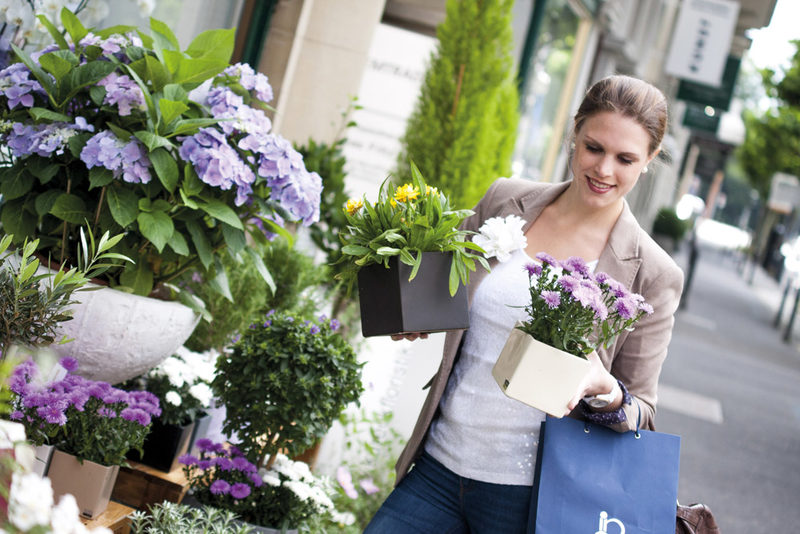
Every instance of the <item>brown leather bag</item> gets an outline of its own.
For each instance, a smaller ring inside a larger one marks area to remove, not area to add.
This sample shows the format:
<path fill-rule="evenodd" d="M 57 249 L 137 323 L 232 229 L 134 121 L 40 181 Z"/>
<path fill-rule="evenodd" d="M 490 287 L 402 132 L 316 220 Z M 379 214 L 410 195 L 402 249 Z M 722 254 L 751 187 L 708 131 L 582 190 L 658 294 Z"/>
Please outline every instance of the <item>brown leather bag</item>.
<path fill-rule="evenodd" d="M 705 504 L 695 504 L 687 506 L 678 504 L 676 516 L 676 534 L 721 534 L 711 510 Z"/>

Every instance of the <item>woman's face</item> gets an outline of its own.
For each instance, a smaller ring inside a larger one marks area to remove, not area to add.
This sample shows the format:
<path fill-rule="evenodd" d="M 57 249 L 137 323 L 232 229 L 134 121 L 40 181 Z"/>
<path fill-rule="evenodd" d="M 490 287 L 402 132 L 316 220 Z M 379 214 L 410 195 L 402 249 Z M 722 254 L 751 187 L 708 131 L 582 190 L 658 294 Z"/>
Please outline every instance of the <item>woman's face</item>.
<path fill-rule="evenodd" d="M 576 136 L 576 144 L 572 162 L 573 180 L 581 199 L 589 208 L 598 209 L 620 207 L 624 196 L 634 187 L 644 167 L 656 155 L 648 153 L 650 138 L 645 128 L 633 119 L 616 112 L 600 112 L 586 118 Z"/>

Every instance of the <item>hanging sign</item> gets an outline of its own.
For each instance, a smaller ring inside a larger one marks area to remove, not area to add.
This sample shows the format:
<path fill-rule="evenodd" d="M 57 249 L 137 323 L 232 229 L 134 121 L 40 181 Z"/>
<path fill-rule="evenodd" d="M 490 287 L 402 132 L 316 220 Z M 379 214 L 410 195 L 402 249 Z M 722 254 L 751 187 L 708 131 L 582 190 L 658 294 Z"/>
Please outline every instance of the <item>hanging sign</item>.
<path fill-rule="evenodd" d="M 673 36 L 665 68 L 666 73 L 682 79 L 718 87 L 722 81 L 722 76 L 730 50 L 740 7 L 738 2 L 730 0 L 685 0 L 682 5 Z"/>

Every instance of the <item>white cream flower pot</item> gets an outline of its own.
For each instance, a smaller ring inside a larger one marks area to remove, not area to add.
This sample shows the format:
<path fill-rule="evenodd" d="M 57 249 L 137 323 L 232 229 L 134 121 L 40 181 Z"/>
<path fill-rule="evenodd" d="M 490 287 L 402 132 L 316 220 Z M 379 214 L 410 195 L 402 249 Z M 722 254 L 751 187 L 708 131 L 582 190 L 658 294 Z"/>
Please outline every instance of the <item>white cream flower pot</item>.
<path fill-rule="evenodd" d="M 555 417 L 562 417 L 567 411 L 568 403 L 577 392 L 581 382 L 588 373 L 590 365 L 588 361 L 542 343 L 515 327 L 512 331 L 492 371 L 493 377 L 506 395 Z"/>
<path fill-rule="evenodd" d="M 75 292 L 72 297 L 79 303 L 71 307 L 74 319 L 61 323 L 57 332 L 57 339 L 64 335 L 75 340 L 65 344 L 52 346 L 61 357 L 70 356 L 78 360 L 77 374 L 95 380 L 100 380 L 115 384 L 142 374 L 157 365 L 184 344 L 201 318 L 189 308 L 177 302 L 139 296 L 108 288 L 96 290 Z"/>

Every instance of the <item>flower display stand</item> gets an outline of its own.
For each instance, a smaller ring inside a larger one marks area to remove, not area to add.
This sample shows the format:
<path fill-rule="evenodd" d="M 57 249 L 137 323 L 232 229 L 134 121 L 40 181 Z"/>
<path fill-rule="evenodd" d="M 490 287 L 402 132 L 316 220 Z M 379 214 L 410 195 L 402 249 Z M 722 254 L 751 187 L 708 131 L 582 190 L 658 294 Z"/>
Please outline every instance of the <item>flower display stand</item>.
<path fill-rule="evenodd" d="M 133 508 L 114 501 L 110 501 L 105 511 L 96 518 L 92 519 L 80 519 L 89 530 L 99 527 L 105 527 L 111 530 L 113 534 L 130 534 L 130 514 L 134 512 Z"/>
<path fill-rule="evenodd" d="M 117 478 L 117 482 L 112 493 L 112 499 L 137 509 L 145 509 L 150 505 L 159 503 L 165 500 L 174 503 L 180 503 L 188 490 L 188 483 L 180 467 L 168 472 L 161 471 L 157 469 L 134 461 L 130 461 L 130 467 L 121 467 Z"/>

